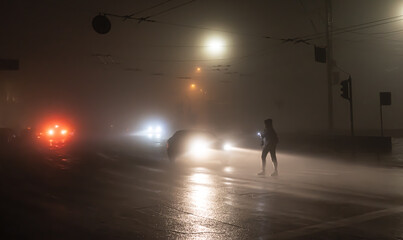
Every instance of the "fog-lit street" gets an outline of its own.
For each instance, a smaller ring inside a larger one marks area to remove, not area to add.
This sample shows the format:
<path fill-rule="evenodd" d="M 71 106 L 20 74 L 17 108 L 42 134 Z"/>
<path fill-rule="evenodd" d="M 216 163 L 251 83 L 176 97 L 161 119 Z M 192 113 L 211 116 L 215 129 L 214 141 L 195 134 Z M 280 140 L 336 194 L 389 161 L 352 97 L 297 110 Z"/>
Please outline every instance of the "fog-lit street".
<path fill-rule="evenodd" d="M 403 65 L 403 1 L 389 0 L 368 1 L 302 0 L 263 1 L 259 0 L 87 0 L 83 1 L 51 0 L 0 0 L 0 240 L 28 239 L 49 240 L 193 239 L 232 240 L 266 239 L 339 240 L 367 239 L 378 240 L 403 240 Z"/>
<path fill-rule="evenodd" d="M 44 150 L 28 155 L 20 151 L 17 158 L 9 159 L 1 158 L 1 197 L 3 203 L 1 207 L 3 222 L 1 233 L 3 239 L 14 239 L 18 237 L 28 239 L 401 239 L 403 235 L 403 209 L 402 200 L 403 174 L 399 168 L 348 162 L 279 152 L 279 177 L 270 177 L 271 165 L 267 175 L 263 177 L 255 175 L 260 169 L 260 151 L 235 148 L 231 153 L 212 151 L 207 159 L 189 158 L 170 163 L 165 154 L 165 145 L 133 150 L 125 146 L 117 152 L 96 147 Z"/>

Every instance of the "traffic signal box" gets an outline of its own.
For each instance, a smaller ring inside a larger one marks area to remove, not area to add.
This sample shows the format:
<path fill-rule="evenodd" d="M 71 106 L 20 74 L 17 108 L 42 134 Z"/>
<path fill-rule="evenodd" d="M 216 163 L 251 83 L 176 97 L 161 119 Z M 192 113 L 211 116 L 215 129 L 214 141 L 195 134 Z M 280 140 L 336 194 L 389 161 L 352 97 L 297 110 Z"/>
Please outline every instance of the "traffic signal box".
<path fill-rule="evenodd" d="M 344 98 L 350 100 L 351 100 L 351 95 L 350 91 L 351 87 L 351 78 L 350 78 L 346 80 L 345 80 L 340 83 L 341 87 L 341 91 L 340 95 Z"/>

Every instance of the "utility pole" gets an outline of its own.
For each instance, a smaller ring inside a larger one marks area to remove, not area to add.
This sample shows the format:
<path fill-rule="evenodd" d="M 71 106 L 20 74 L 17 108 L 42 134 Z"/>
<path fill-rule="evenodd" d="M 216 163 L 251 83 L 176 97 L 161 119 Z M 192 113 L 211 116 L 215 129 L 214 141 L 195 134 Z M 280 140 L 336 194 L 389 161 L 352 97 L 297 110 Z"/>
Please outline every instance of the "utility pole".
<path fill-rule="evenodd" d="M 381 129 L 381 134 L 382 138 L 384 136 L 383 121 L 383 115 L 382 106 L 385 105 L 391 105 L 391 92 L 380 92 L 380 111 Z"/>
<path fill-rule="evenodd" d="M 333 23 L 332 16 L 332 4 L 331 0 L 325 0 L 326 2 L 326 18 L 327 22 L 326 27 L 326 40 L 327 44 L 326 51 L 327 60 L 326 58 L 327 67 L 327 71 L 328 93 L 328 130 L 331 132 L 333 129 L 334 124 L 333 121 L 333 104 L 332 83 L 333 62 L 332 43 L 332 21 Z"/>
<path fill-rule="evenodd" d="M 350 75 L 349 78 L 349 82 L 350 86 L 349 88 L 350 102 L 349 100 L 350 106 L 350 118 L 351 130 L 351 134 L 354 138 L 355 135 L 354 130 L 354 125 L 353 108 L 353 97 L 352 92 L 353 94 L 352 87 L 352 79 Z"/>
<path fill-rule="evenodd" d="M 352 92 L 353 94 L 352 87 L 352 79 L 350 75 L 348 79 L 343 81 L 340 83 L 341 89 L 341 96 L 346 99 L 349 100 L 350 106 L 350 114 L 351 132 L 351 136 L 354 136 L 354 126 L 353 107 L 353 97 Z"/>

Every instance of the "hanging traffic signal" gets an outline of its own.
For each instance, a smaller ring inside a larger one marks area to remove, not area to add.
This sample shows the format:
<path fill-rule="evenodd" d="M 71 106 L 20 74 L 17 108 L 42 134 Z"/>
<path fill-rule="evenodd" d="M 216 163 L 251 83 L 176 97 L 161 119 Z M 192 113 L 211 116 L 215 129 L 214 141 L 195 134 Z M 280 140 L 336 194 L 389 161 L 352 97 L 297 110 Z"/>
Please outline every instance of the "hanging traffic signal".
<path fill-rule="evenodd" d="M 314 45 L 315 60 L 316 62 L 325 63 L 326 63 L 326 48 L 315 46 Z"/>
<path fill-rule="evenodd" d="M 340 95 L 344 98 L 350 100 L 351 98 L 350 89 L 351 91 L 351 79 L 349 76 L 349 79 L 345 80 L 340 83 L 341 87 L 341 91 Z"/>
<path fill-rule="evenodd" d="M 349 100 L 350 108 L 350 113 L 351 131 L 351 135 L 354 136 L 354 125 L 353 108 L 352 83 L 352 79 L 350 75 L 348 79 L 343 81 L 340 83 L 341 89 L 340 95 L 344 98 L 348 100 Z"/>
<path fill-rule="evenodd" d="M 349 99 L 349 93 L 348 95 L 349 89 L 349 85 L 348 80 L 345 80 L 341 82 L 341 96 L 346 99 Z"/>

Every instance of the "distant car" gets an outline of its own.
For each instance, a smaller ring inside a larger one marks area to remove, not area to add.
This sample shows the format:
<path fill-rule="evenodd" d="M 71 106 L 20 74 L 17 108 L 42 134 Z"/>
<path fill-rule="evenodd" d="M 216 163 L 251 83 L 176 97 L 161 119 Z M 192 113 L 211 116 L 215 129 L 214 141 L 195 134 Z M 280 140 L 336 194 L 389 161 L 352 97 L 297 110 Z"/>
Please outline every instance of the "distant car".
<path fill-rule="evenodd" d="M 0 128 L 0 143 L 2 146 L 11 145 L 9 144 L 14 144 L 16 142 L 17 136 L 16 132 L 13 129 L 9 128 Z"/>
<path fill-rule="evenodd" d="M 174 161 L 178 158 L 184 155 L 191 155 L 195 157 L 202 157 L 206 155 L 210 149 L 223 150 L 231 150 L 232 146 L 228 143 L 224 142 L 215 135 L 207 131 L 197 130 L 181 130 L 174 133 L 172 137 L 167 140 L 167 153 L 170 160 Z"/>
<path fill-rule="evenodd" d="M 54 146 L 58 146 L 58 147 L 62 146 L 66 143 L 69 142 L 74 135 L 74 131 L 71 130 L 68 126 L 61 124 L 52 124 L 45 127 L 38 133 L 37 138 L 43 141 L 47 144 L 45 145 Z"/>

